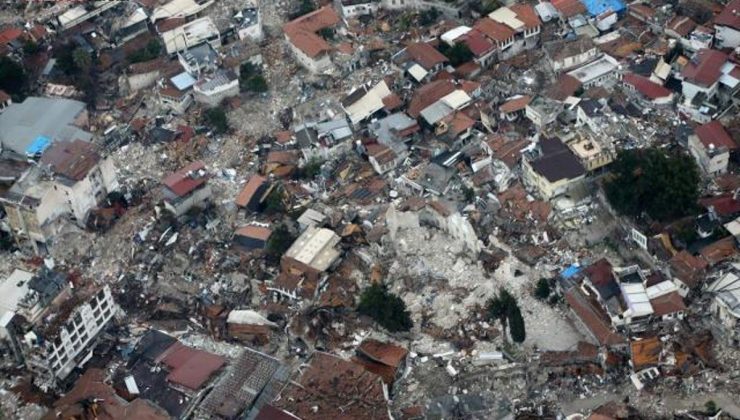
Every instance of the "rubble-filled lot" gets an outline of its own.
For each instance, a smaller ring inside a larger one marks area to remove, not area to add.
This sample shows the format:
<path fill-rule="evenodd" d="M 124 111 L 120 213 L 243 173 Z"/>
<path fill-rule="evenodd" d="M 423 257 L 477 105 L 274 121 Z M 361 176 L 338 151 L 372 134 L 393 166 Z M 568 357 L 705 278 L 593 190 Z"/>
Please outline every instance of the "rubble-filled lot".
<path fill-rule="evenodd" d="M 487 274 L 480 261 L 474 262 L 467 257 L 462 243 L 433 228 L 401 229 L 388 252 L 395 256 L 388 270 L 387 278 L 392 280 L 392 287 L 406 302 L 417 324 L 423 327 L 426 322 L 444 330 L 464 330 L 469 322 L 480 322 L 480 312 L 490 298 L 503 287 L 514 294 L 524 309 L 524 317 L 527 327 L 527 345 L 549 350 L 565 350 L 574 346 L 582 337 L 567 320 L 562 311 L 534 298 L 532 292 L 538 273 L 509 255 L 492 274 Z M 476 345 L 481 351 L 495 344 L 482 342 Z"/>

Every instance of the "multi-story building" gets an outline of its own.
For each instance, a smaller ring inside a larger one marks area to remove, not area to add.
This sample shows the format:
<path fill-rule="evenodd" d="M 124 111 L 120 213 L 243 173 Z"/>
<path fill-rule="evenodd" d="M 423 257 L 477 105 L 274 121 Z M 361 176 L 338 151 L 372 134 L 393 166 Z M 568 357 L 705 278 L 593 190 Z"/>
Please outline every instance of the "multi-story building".
<path fill-rule="evenodd" d="M 711 283 L 706 287 L 705 292 L 712 296 L 712 302 L 710 306 L 710 311 L 714 319 L 713 330 L 717 336 L 730 345 L 740 348 L 740 265 L 736 264 L 732 264 L 729 271 Z"/>
<path fill-rule="evenodd" d="M 176 216 L 181 216 L 194 207 L 203 206 L 205 202 L 209 199 L 212 193 L 211 189 L 207 182 L 209 177 L 205 169 L 205 165 L 200 161 L 196 161 L 164 178 L 163 182 L 162 192 L 165 208 Z"/>
<path fill-rule="evenodd" d="M 714 18 L 715 37 L 718 48 L 737 48 L 740 44 L 740 0 L 733 0 L 726 4 L 722 12 Z"/>
<path fill-rule="evenodd" d="M 586 172 L 580 161 L 562 141 L 556 138 L 545 138 L 540 140 L 538 148 L 528 155 L 523 162 L 523 177 L 526 185 L 532 188 L 545 200 L 549 200 L 554 197 L 566 194 L 570 191 L 583 184 Z"/>
<path fill-rule="evenodd" d="M 333 65 L 331 57 L 332 48 L 320 32 L 331 29 L 340 22 L 339 16 L 331 6 L 325 6 L 315 11 L 307 14 L 285 24 L 283 29 L 287 43 L 294 56 L 304 68 L 313 73 L 323 73 L 332 69 Z"/>
<path fill-rule="evenodd" d="M 695 130 L 694 134 L 689 136 L 688 141 L 689 150 L 696 160 L 698 165 L 706 175 L 713 176 L 727 172 L 730 155 L 737 147 L 736 143 L 718 120 L 713 121 L 699 126 Z"/>
<path fill-rule="evenodd" d="M 66 378 L 74 368 L 84 365 L 91 357 L 99 335 L 119 310 L 113 299 L 110 288 L 105 286 L 91 293 L 84 291 L 71 291 L 67 277 L 63 274 L 44 269 L 35 275 L 18 270 L 2 284 L 2 306 L 8 309 L 0 319 L 0 335 L 18 362 L 23 362 L 34 375 L 34 382 L 43 389 L 53 388 Z M 22 274 L 28 281 L 17 281 Z"/>
<path fill-rule="evenodd" d="M 30 167 L 0 200 L 8 215 L 7 219 L 10 230 L 18 237 L 30 239 L 34 242 L 47 243 L 54 233 L 53 225 L 63 216 L 67 216 L 79 225 L 84 226 L 88 213 L 106 198 L 107 194 L 119 188 L 115 168 L 111 159 L 100 155 L 93 144 L 81 140 L 63 141 L 54 143 L 44 151 L 38 165 Z"/>
<path fill-rule="evenodd" d="M 188 22 L 181 26 L 176 27 L 161 34 L 161 37 L 165 46 L 166 53 L 172 55 L 205 42 L 209 43 L 216 48 L 221 46 L 220 32 L 212 20 L 208 17 L 204 17 Z"/>

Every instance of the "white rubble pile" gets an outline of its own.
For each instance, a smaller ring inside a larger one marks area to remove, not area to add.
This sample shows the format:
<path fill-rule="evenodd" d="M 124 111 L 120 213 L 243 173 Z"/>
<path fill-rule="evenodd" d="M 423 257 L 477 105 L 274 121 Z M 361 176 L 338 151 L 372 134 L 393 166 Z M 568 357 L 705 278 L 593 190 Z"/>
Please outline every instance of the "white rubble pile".
<path fill-rule="evenodd" d="M 453 239 L 443 232 L 432 228 L 421 227 L 414 229 L 400 229 L 396 235 L 395 248 L 397 255 L 389 269 L 386 278 L 393 282 L 390 286 L 406 303 L 416 325 L 422 321 L 422 313 L 428 314 L 431 323 L 445 329 L 454 328 L 472 315 L 471 311 L 477 306 L 485 306 L 487 300 L 497 293 L 501 288 L 505 288 L 517 297 L 525 322 L 527 333 L 525 345 L 550 350 L 564 350 L 572 347 L 583 338 L 570 323 L 564 313 L 537 299 L 532 294 L 533 283 L 540 277 L 538 272 L 529 268 L 510 254 L 490 277 L 478 261 L 473 262 L 465 252 L 462 242 Z M 412 279 L 420 288 L 408 287 L 404 279 Z"/>

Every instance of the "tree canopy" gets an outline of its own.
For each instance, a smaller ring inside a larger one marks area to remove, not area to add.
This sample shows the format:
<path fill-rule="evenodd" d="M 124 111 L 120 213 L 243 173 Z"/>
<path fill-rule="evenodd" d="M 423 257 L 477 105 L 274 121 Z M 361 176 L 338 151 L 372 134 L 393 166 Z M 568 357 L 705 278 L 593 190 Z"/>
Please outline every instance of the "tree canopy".
<path fill-rule="evenodd" d="M 291 233 L 287 226 L 281 224 L 273 231 L 268 240 L 265 247 L 266 255 L 271 261 L 278 261 L 283 254 L 288 250 L 296 238 Z"/>
<path fill-rule="evenodd" d="M 444 43 L 441 43 L 439 48 L 443 55 L 447 57 L 451 65 L 455 67 L 464 63 L 468 62 L 473 59 L 473 53 L 466 44 L 462 43 L 458 43 L 451 47 Z"/>
<path fill-rule="evenodd" d="M 524 341 L 526 336 L 525 328 L 525 324 L 515 297 L 506 290 L 502 288 L 499 293 L 488 301 L 487 308 L 489 319 L 494 320 L 499 320 L 504 328 L 508 325 L 510 334 L 512 338 L 515 342 L 520 343 Z"/>
<path fill-rule="evenodd" d="M 361 296 L 358 308 L 358 312 L 371 317 L 382 326 L 391 332 L 404 331 L 410 330 L 413 326 L 409 311 L 406 310 L 406 306 L 402 299 L 388 291 L 386 285 L 374 284 L 365 289 Z"/>
<path fill-rule="evenodd" d="M 0 60 L 0 89 L 5 91 L 11 95 L 19 95 L 25 90 L 27 83 L 27 77 L 22 66 L 7 57 L 2 57 Z"/>
<path fill-rule="evenodd" d="M 229 126 L 228 121 L 225 110 L 219 106 L 214 108 L 208 109 L 204 112 L 203 116 L 204 122 L 214 130 L 217 134 L 221 134 L 225 133 L 229 130 Z"/>
<path fill-rule="evenodd" d="M 154 59 L 158 57 L 162 50 L 162 45 L 158 40 L 154 39 L 149 41 L 145 48 L 136 51 L 128 55 L 127 58 L 130 63 L 135 63 L 149 61 Z"/>
<path fill-rule="evenodd" d="M 646 149 L 621 151 L 612 166 L 612 176 L 604 184 L 605 192 L 610 203 L 619 213 L 631 216 L 639 216 L 644 212 L 652 218 L 663 222 L 672 220 L 695 213 L 697 200 L 699 195 L 699 173 L 693 159 L 687 155 L 670 153 L 654 148 Z"/>
<path fill-rule="evenodd" d="M 240 66 L 240 73 L 239 77 L 240 85 L 242 91 L 248 91 L 258 93 L 266 92 L 268 89 L 267 81 L 261 73 L 261 69 L 250 62 L 246 62 Z"/>

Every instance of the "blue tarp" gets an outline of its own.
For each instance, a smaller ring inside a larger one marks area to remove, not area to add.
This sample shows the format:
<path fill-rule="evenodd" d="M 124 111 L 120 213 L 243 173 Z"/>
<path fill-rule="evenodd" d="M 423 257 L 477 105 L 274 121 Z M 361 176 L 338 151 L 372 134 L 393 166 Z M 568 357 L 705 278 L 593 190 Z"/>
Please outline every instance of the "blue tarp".
<path fill-rule="evenodd" d="M 49 138 L 42 136 L 38 136 L 26 149 L 26 154 L 29 156 L 35 156 L 39 155 L 50 145 L 51 141 Z"/>
<path fill-rule="evenodd" d="M 568 279 L 576 275 L 581 271 L 581 267 L 577 264 L 573 264 L 565 269 L 561 272 L 561 276 L 566 279 Z"/>
<path fill-rule="evenodd" d="M 609 11 L 613 11 L 620 14 L 624 11 L 626 7 L 625 3 L 621 0 L 581 0 L 587 9 L 588 13 L 593 16 L 597 16 Z"/>

